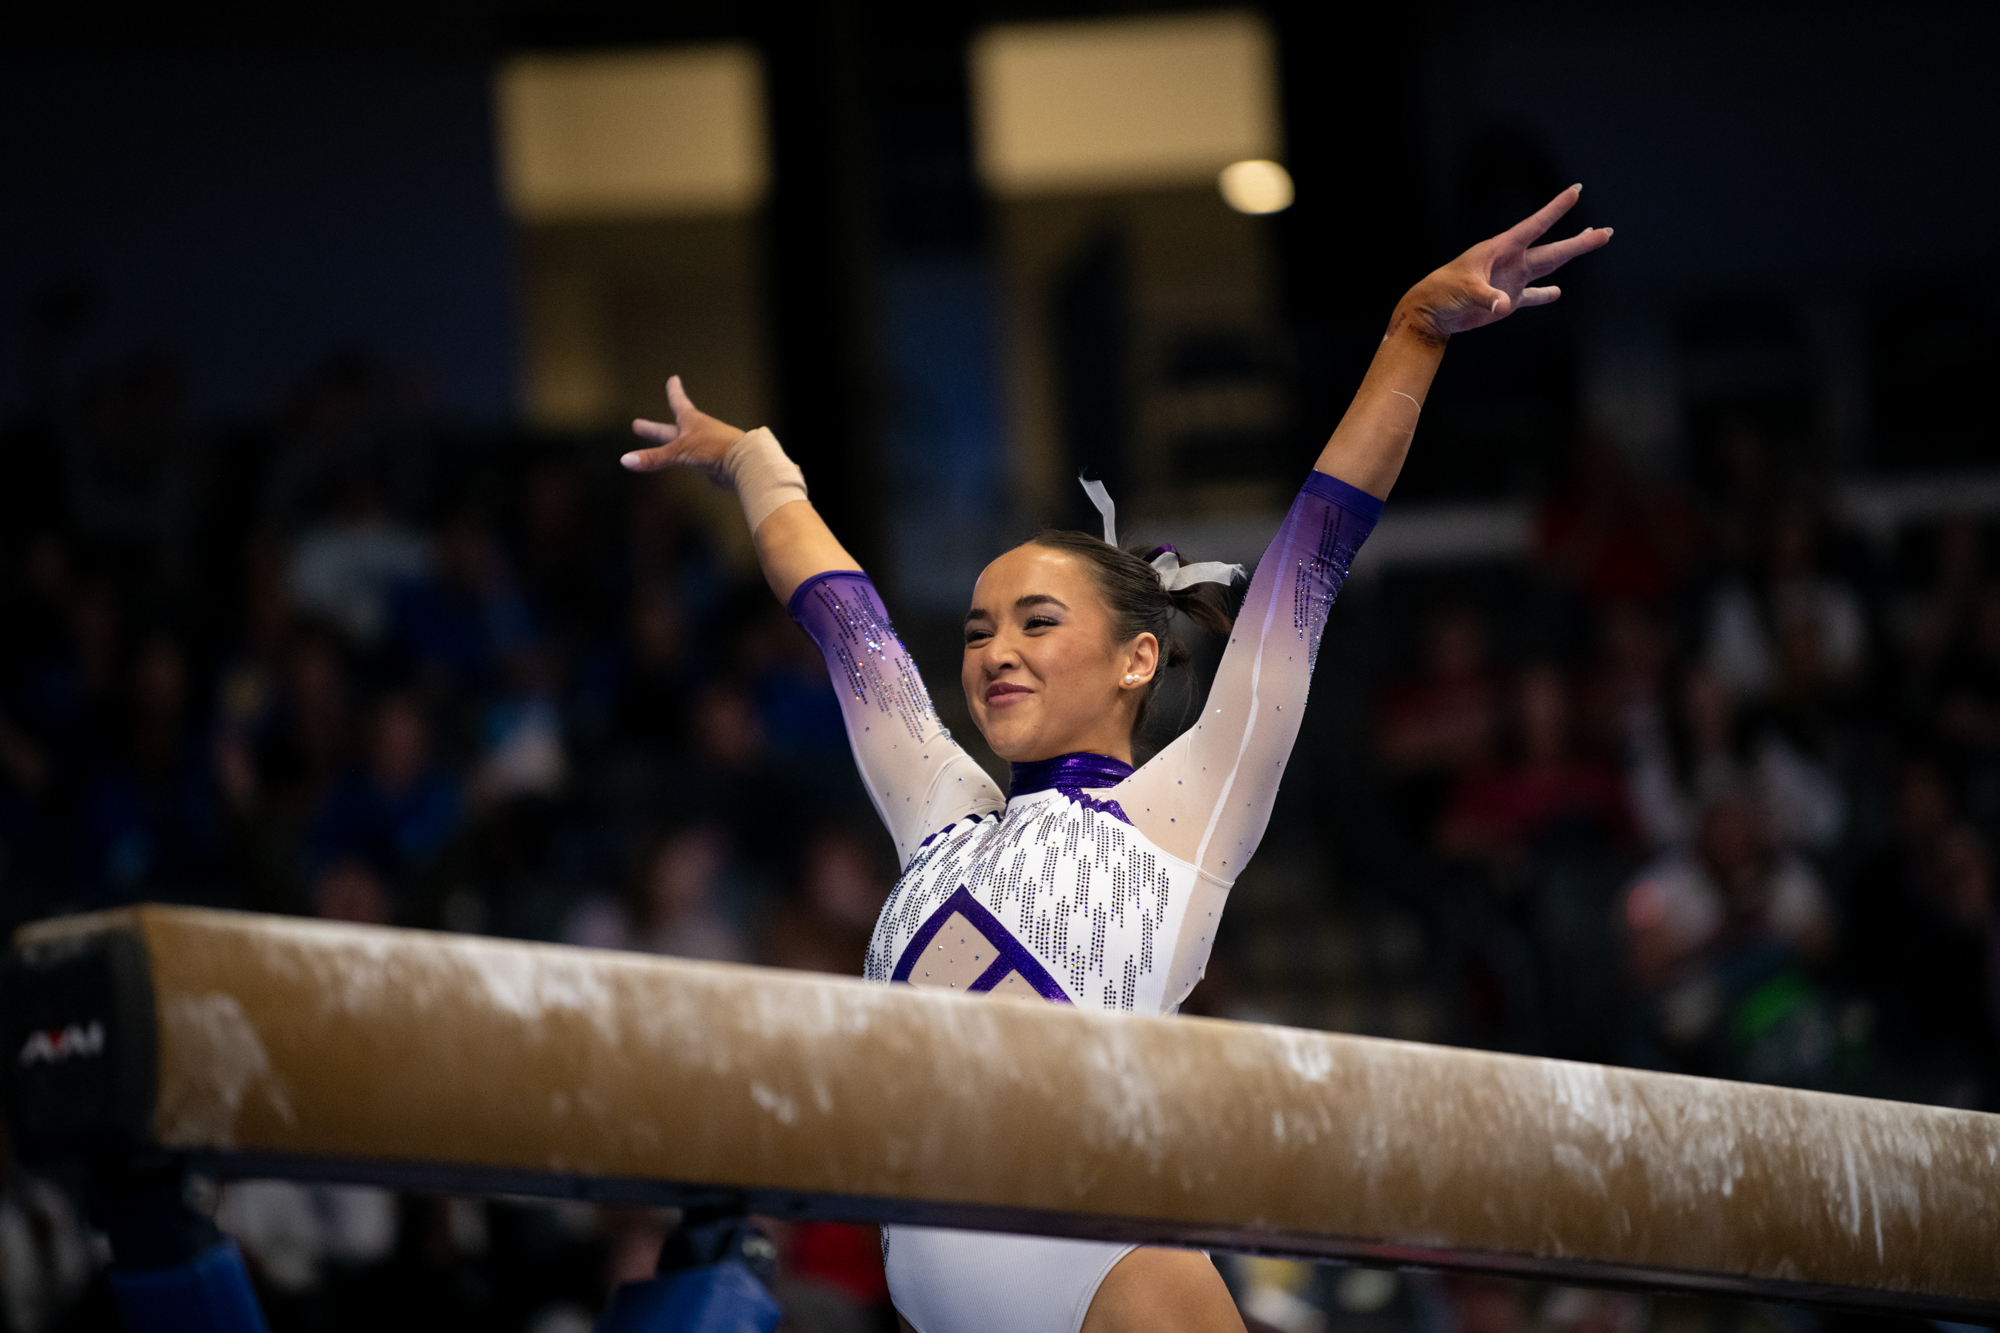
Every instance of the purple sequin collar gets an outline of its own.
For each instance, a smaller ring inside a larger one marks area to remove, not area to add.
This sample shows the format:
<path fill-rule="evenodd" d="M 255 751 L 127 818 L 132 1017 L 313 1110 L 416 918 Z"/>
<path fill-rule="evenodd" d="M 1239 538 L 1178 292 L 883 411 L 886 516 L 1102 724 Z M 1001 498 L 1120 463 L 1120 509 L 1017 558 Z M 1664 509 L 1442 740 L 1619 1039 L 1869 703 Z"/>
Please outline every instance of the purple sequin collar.
<path fill-rule="evenodd" d="M 1084 795 L 1084 789 L 1099 789 L 1115 786 L 1134 772 L 1132 766 L 1109 756 L 1085 752 L 1076 752 L 1040 761 L 1013 764 L 1009 792 L 1010 798 L 1052 789 L 1088 808 L 1110 815 L 1129 825 L 1131 821 L 1115 800 L 1099 799 Z"/>
<path fill-rule="evenodd" d="M 1013 764 L 1009 793 L 1012 797 L 1050 789 L 1079 788 L 1101 788 L 1114 786 L 1135 772 L 1131 766 L 1107 755 L 1084 752 L 1075 752 L 1040 761 Z"/>

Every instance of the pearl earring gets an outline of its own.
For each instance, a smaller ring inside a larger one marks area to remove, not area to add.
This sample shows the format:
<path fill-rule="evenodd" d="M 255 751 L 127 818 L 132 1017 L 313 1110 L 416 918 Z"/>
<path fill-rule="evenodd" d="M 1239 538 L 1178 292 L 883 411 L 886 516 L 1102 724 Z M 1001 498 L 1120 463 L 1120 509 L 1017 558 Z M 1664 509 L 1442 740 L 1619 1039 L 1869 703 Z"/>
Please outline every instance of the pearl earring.
<path fill-rule="evenodd" d="M 1124 678 L 1125 683 L 1129 685 L 1137 681 L 1138 678 L 1136 673 L 1127 673 Z"/>

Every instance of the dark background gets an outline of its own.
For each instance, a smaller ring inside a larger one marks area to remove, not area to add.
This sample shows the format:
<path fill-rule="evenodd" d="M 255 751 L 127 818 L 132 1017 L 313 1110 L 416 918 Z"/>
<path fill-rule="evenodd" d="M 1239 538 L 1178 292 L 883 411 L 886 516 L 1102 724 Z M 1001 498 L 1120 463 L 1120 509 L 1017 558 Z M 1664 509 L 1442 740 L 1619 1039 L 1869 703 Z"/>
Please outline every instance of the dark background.
<path fill-rule="evenodd" d="M 69 4 L 0 19 L 0 598 L 0 919 L 164 899 L 850 970 L 894 866 L 849 767 L 819 663 L 764 594 L 712 494 L 620 475 L 615 431 L 535 429 L 522 415 L 523 274 L 532 249 L 497 190 L 492 72 L 509 55 L 742 40 L 765 61 L 773 187 L 752 228 L 772 418 L 831 523 L 877 577 L 961 737 L 950 608 L 923 583 L 924 506 L 993 540 L 1087 517 L 1079 502 L 1009 499 L 997 276 L 1023 215 L 984 193 L 974 168 L 965 48 L 990 23 L 1171 12 L 1158 5 L 840 3 L 186 6 Z M 1363 10 L 1270 3 L 1294 207 L 1256 226 L 1274 262 L 1275 332 L 1257 345 L 1191 339 L 1163 373 L 1177 385 L 1275 384 L 1283 427 L 1188 448 L 1280 498 L 1338 417 L 1399 294 L 1422 273 L 1582 179 L 1581 223 L 1616 225 L 1616 243 L 1564 275 L 1565 301 L 1453 345 L 1391 513 L 1513 515 L 1521 540 L 1461 558 L 1384 558 L 1334 612 L 1309 721 L 1262 855 L 1240 885 L 1198 1012 L 1999 1109 L 2000 948 L 1990 850 L 2000 830 L 2000 494 L 1993 382 L 2000 19 L 1991 5 L 1401 4 Z M 589 1318 L 612 1276 L 648 1267 L 658 1216 L 266 1188 L 230 1203 L 279 1327 L 378 1321 L 556 1330 Z M 1412 1328 L 1834 1326 L 1861 1320 L 1694 1302 L 1237 1265 L 1238 1295 L 1285 1286 L 1338 1326 Z M 1108 222 L 1025 312 L 1056 350 L 1062 467 L 1093 466 L 1122 494 L 1139 404 L 1128 378 L 1141 279 Z M 4 1252 L 13 1327 L 98 1327 L 109 1317 L 70 1204 L 16 1171 L 4 1202 L 38 1240 Z M 866 1237 L 806 1229 L 784 1237 L 793 1322 L 847 1329 L 884 1317 Z M 388 561 L 374 629 L 300 595 L 299 554 L 330 533 L 348 561 Z M 924 382 L 945 399 L 913 410 L 908 365 L 941 346 Z M 1717 921 L 1674 932 L 1690 902 L 1719 904 Z"/>

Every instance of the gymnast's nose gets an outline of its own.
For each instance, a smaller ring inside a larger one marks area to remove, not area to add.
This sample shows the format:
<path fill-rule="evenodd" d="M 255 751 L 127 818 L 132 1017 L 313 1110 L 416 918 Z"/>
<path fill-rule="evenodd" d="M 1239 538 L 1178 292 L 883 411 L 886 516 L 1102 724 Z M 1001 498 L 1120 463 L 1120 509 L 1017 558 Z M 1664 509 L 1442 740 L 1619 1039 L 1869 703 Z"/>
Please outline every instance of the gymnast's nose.
<path fill-rule="evenodd" d="M 1023 664 L 1017 647 L 1009 631 L 1003 628 L 995 633 L 987 640 L 980 658 L 980 664 L 983 674 L 989 681 L 996 678 L 1007 670 L 1020 668 Z"/>

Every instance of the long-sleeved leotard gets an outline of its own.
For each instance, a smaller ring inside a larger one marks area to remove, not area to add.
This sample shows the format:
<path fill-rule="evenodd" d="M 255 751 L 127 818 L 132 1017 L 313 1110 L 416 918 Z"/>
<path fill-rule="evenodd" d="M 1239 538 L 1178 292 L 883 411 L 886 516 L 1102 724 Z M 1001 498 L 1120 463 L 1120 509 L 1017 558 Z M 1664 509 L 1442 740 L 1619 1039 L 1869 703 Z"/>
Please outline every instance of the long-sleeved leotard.
<path fill-rule="evenodd" d="M 1092 1007 L 1158 1013 L 1173 1010 L 1202 975 L 1227 891 L 1260 841 L 1300 722 L 1326 616 L 1356 552 L 1380 515 L 1382 502 L 1323 473 L 1313 472 L 1258 565 L 1199 721 L 1147 763 L 1111 785 L 1108 777 L 1003 796 L 984 771 L 950 739 L 867 577 L 854 571 L 820 574 L 797 589 L 791 611 L 826 653 L 863 781 L 897 845 L 903 872 L 879 919 L 867 956 L 868 978 L 974 991 L 1027 994 Z"/>
<path fill-rule="evenodd" d="M 1017 767 L 1008 798 L 947 734 L 870 581 L 855 571 L 811 578 L 794 593 L 792 611 L 826 655 L 863 781 L 897 845 L 903 873 L 879 917 L 865 963 L 868 978 L 1159 1014 L 1176 1007 L 1202 974 L 1227 892 L 1261 838 L 1298 729 L 1326 616 L 1356 552 L 1380 515 L 1381 501 L 1317 471 L 1307 481 L 1255 572 L 1199 721 L 1136 772 L 1105 756 L 1077 756 Z M 1104 1278 L 1131 1247 L 1111 1243 L 885 1226 L 885 1266 L 895 1306 L 919 1333 L 1077 1333 Z"/>

